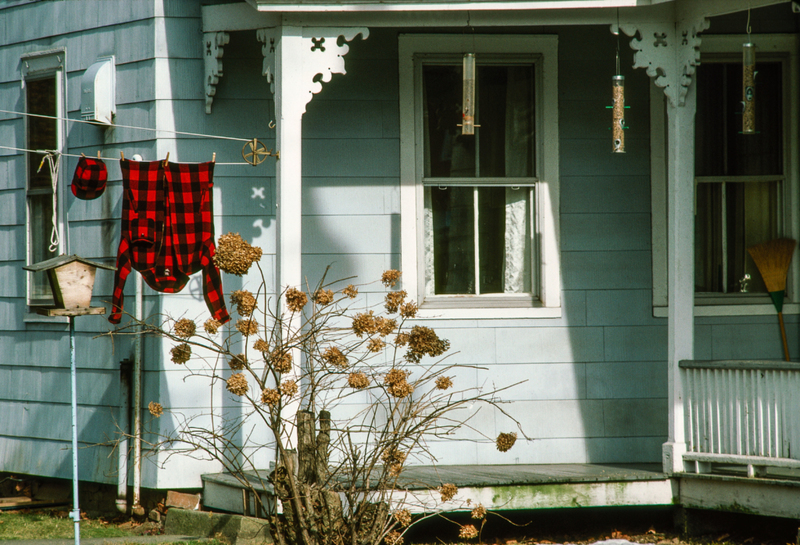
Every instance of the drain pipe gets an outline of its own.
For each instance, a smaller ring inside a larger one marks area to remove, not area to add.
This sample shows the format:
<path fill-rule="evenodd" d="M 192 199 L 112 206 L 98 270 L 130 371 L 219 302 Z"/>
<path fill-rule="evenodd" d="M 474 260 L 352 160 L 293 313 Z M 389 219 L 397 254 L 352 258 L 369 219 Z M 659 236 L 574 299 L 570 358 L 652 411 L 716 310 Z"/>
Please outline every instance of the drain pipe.
<path fill-rule="evenodd" d="M 118 477 L 116 507 L 120 513 L 127 513 L 128 509 L 127 497 L 128 479 L 128 464 L 129 460 L 128 451 L 128 440 L 130 429 L 130 405 L 131 385 L 132 361 L 128 359 L 120 361 L 120 399 L 119 424 L 121 428 L 120 433 L 120 440 L 117 446 L 118 452 Z"/>
<path fill-rule="evenodd" d="M 135 335 L 134 350 L 133 388 L 132 412 L 133 416 L 133 440 L 134 444 L 133 451 L 133 483 L 132 514 L 139 516 L 144 515 L 144 509 L 141 503 L 141 480 L 142 458 L 142 424 L 141 420 L 142 400 L 141 382 L 142 376 L 142 337 L 140 329 L 139 334 Z M 138 324 L 142 322 L 144 313 L 143 304 L 143 280 L 141 275 L 134 273 L 135 281 L 135 318 Z M 142 155 L 136 154 L 131 158 L 136 161 L 143 161 Z"/>
<path fill-rule="evenodd" d="M 133 391 L 133 428 L 134 450 L 133 455 L 134 459 L 133 478 L 133 501 L 132 510 L 133 514 L 140 516 L 144 514 L 144 509 L 141 504 L 141 480 L 142 458 L 142 427 L 141 418 L 142 396 L 141 388 L 142 368 L 142 335 L 135 335 L 134 352 Z M 143 283 L 141 275 L 135 273 L 135 318 L 140 324 L 143 319 Z"/>

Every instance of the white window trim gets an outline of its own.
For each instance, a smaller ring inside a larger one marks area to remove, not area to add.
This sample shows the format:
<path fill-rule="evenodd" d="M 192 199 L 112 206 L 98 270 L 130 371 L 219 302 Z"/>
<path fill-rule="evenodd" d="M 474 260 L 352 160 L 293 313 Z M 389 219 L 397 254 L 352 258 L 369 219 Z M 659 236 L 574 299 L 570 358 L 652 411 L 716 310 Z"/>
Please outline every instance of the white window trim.
<path fill-rule="evenodd" d="M 401 207 L 401 264 L 403 272 L 403 288 L 420 303 L 419 318 L 477 319 L 482 318 L 552 318 L 561 316 L 561 285 L 560 262 L 558 98 L 558 74 L 557 35 L 514 35 L 430 34 L 426 35 L 400 35 L 399 40 L 399 64 L 401 175 L 400 203 Z M 422 163 L 418 159 L 423 150 L 421 131 L 417 124 L 421 84 L 416 56 L 420 54 L 459 54 L 466 53 L 536 55 L 541 56 L 536 65 L 537 172 L 533 174 L 538 180 L 535 187 L 535 235 L 539 253 L 539 300 L 526 300 L 524 306 L 501 306 L 492 301 L 481 301 L 479 296 L 452 297 L 447 309 L 439 297 L 436 306 L 424 302 L 424 267 L 422 258 L 424 194 L 422 182 Z"/>
<path fill-rule="evenodd" d="M 784 234 L 800 240 L 800 196 L 800 162 L 798 158 L 798 114 L 800 106 L 797 95 L 800 88 L 800 72 L 798 68 L 798 39 L 796 35 L 782 34 L 751 35 L 751 39 L 756 45 L 756 62 L 765 56 L 779 57 L 785 62 L 784 101 L 785 135 L 784 170 L 786 179 L 784 205 Z M 651 84 L 650 104 L 651 128 L 651 181 L 653 276 L 653 297 L 654 317 L 666 317 L 668 313 L 667 244 L 666 201 L 667 197 L 666 160 L 666 127 L 665 96 L 662 90 Z M 759 296 L 730 294 L 726 296 L 696 296 L 694 316 L 771 315 L 775 313 L 775 308 L 768 295 Z M 739 54 L 747 35 L 703 35 L 701 47 L 701 54 Z M 783 309 L 783 314 L 800 314 L 800 251 L 796 251 L 789 273 L 787 284 L 787 299 Z"/>
<path fill-rule="evenodd" d="M 59 127 L 57 138 L 57 150 L 63 153 L 65 149 L 66 129 L 66 80 L 66 50 L 62 48 L 24 54 L 21 58 L 21 64 L 23 91 L 26 81 L 54 77 L 56 81 L 56 116 L 62 119 L 58 120 Z M 57 205 L 58 227 L 60 233 L 58 250 L 55 255 L 67 253 L 67 240 L 65 195 L 66 163 L 62 157 L 59 172 L 59 176 L 57 188 Z M 30 179 L 29 164 L 26 158 L 26 178 L 25 182 L 26 198 L 26 264 L 31 265 L 30 205 L 28 197 L 28 184 Z M 29 311 L 24 317 L 24 322 L 61 322 L 66 320 L 40 315 Z M 28 272 L 26 276 L 26 305 L 30 308 L 40 306 L 32 302 L 30 277 L 32 273 Z M 25 117 L 25 135 L 29 134 L 27 126 L 29 118 Z M 27 102 L 25 106 L 27 112 Z"/>

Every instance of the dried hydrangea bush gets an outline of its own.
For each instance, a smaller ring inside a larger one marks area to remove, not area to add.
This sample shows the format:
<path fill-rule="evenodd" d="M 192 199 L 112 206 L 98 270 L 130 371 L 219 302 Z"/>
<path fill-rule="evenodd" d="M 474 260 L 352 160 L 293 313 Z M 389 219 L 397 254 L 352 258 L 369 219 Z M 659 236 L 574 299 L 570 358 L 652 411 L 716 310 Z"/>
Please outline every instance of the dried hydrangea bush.
<path fill-rule="evenodd" d="M 139 330 L 171 339 L 170 358 L 185 367 L 190 376 L 218 386 L 229 401 L 243 406 L 238 417 L 224 412 L 209 414 L 203 427 L 190 417 L 163 442 L 165 448 L 178 442 L 194 455 L 215 459 L 252 491 L 271 484 L 282 505 L 282 513 L 261 511 L 271 521 L 273 534 L 282 545 L 381 545 L 402 545 L 404 533 L 414 524 L 413 510 L 451 508 L 457 504 L 471 511 L 473 519 L 485 522 L 486 509 L 458 496 L 458 488 L 452 483 L 431 482 L 427 491 L 406 495 L 404 500 L 390 499 L 391 491 L 404 486 L 404 473 L 409 465 L 431 465 L 434 461 L 427 448 L 428 441 L 450 438 L 466 424 L 473 411 L 463 410 L 477 403 L 491 406 L 520 428 L 500 404 L 499 391 L 459 383 L 461 366 L 451 354 L 449 341 L 415 319 L 419 308 L 400 287 L 402 273 L 391 269 L 367 286 L 321 281 L 316 286 L 291 287 L 280 294 L 270 294 L 259 261 L 263 252 L 233 233 L 220 236 L 214 261 L 224 273 L 242 277 L 256 267 L 262 282 L 253 292 L 243 288 L 230 292 L 230 306 L 239 317 L 224 326 L 212 320 L 166 319 L 163 324 L 134 323 Z M 513 447 L 519 435 L 505 431 L 497 436 L 481 439 L 503 453 Z M 385 293 L 382 305 L 366 308 L 358 292 L 374 293 L 377 288 Z M 460 526 L 458 537 L 470 540 L 480 535 L 472 524 Z M 259 452 L 271 455 L 275 469 L 267 478 L 263 469 Z M 148 408 L 155 417 L 170 409 L 153 401 Z M 262 444 L 241 441 L 250 436 L 272 437 Z"/>

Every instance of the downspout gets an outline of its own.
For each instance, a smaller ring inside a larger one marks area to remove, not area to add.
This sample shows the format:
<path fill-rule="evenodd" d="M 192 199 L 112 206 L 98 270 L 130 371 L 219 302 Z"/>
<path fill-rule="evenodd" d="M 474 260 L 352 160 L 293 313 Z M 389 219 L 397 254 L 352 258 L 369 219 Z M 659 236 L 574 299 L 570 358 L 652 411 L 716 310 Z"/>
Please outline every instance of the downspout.
<path fill-rule="evenodd" d="M 121 513 L 127 513 L 128 507 L 127 498 L 128 478 L 128 465 L 129 461 L 128 450 L 128 439 L 130 431 L 130 406 L 132 361 L 127 359 L 120 362 L 120 405 L 119 410 L 120 440 L 117 446 L 118 452 L 118 475 L 116 508 Z"/>
<path fill-rule="evenodd" d="M 133 437 L 134 441 L 133 496 L 132 513 L 140 516 L 144 514 L 144 509 L 141 504 L 141 480 L 142 458 L 141 416 L 142 398 L 141 386 L 142 368 L 142 336 L 141 331 L 135 336 L 134 349 L 133 392 Z M 135 273 L 135 318 L 138 324 L 143 321 L 143 281 L 141 275 Z"/>

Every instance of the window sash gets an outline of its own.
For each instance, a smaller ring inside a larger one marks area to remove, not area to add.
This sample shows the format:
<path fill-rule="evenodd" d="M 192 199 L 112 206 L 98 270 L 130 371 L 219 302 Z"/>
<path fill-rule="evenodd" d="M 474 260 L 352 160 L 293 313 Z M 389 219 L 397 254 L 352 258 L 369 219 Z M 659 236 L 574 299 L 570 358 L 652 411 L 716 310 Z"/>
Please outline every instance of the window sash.
<path fill-rule="evenodd" d="M 530 299 L 537 284 L 535 276 L 536 250 L 533 234 L 534 187 L 498 186 L 485 186 L 427 187 L 425 193 L 425 298 L 456 295 L 473 297 L 526 296 Z"/>
<path fill-rule="evenodd" d="M 53 222 L 53 186 L 48 165 L 46 161 L 39 170 L 42 159 L 42 154 L 28 153 L 26 160 L 27 173 L 26 180 L 26 228 L 27 264 L 33 264 L 65 252 L 64 227 L 62 219 L 64 215 L 63 196 L 63 168 L 57 184 L 57 227 L 62 235 L 58 246 L 54 251 L 50 251 Z M 24 97 L 26 112 L 63 118 L 64 86 L 63 82 L 64 50 L 31 55 L 24 58 L 27 69 L 25 73 Z M 43 149 L 61 151 L 63 147 L 64 124 L 63 120 L 35 117 L 26 117 L 26 148 L 31 149 Z M 30 306 L 52 305 L 54 301 L 46 272 L 29 272 L 27 274 L 27 299 Z"/>

